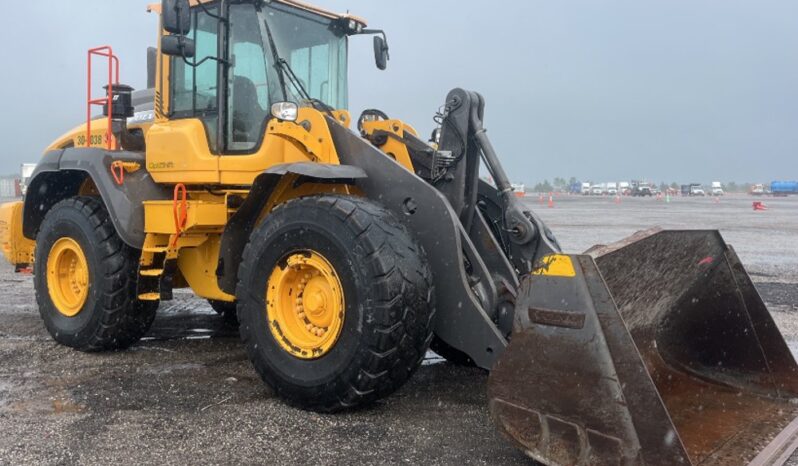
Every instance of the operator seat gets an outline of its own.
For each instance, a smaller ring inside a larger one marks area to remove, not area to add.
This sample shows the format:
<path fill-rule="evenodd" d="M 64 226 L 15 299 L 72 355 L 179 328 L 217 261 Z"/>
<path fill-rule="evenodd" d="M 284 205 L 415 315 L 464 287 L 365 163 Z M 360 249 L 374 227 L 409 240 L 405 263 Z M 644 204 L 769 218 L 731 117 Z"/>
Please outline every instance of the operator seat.
<path fill-rule="evenodd" d="M 259 141 L 263 127 L 263 123 L 266 116 L 266 111 L 259 105 L 256 85 L 249 79 L 242 76 L 234 76 L 232 94 L 233 94 L 232 143 L 249 143 L 250 147 Z"/>

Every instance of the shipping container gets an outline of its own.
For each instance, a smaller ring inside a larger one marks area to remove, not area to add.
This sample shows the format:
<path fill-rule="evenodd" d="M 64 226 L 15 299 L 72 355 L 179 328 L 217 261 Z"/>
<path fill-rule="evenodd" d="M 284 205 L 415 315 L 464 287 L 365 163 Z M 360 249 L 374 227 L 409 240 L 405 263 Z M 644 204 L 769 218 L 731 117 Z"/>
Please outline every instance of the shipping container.
<path fill-rule="evenodd" d="M 4 199 L 17 197 L 16 189 L 17 181 L 13 178 L 2 178 L 0 181 L 0 198 L 4 198 Z"/>

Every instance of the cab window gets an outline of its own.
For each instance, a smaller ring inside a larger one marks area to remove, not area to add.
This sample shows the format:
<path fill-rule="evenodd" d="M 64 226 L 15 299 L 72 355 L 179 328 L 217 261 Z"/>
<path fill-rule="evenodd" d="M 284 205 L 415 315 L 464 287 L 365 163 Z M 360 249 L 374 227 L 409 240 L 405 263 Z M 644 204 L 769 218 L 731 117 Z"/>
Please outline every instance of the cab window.
<path fill-rule="evenodd" d="M 250 4 L 238 4 L 230 6 L 230 21 L 231 25 L 229 43 L 232 66 L 230 72 L 229 87 L 227 137 L 229 142 L 228 153 L 249 153 L 258 147 L 265 133 L 265 123 L 268 116 L 271 100 L 270 95 L 277 90 L 276 85 L 277 79 L 273 74 L 275 70 L 271 58 L 266 52 L 257 13 L 254 6 Z"/>
<path fill-rule="evenodd" d="M 199 118 L 204 123 L 212 151 L 216 152 L 215 131 L 218 116 L 217 99 L 218 86 L 217 81 L 217 62 L 213 60 L 207 60 L 197 67 L 186 64 L 182 57 L 171 57 L 171 89 L 170 118 L 174 119 L 187 118 Z M 192 29 L 187 36 L 194 39 L 196 46 L 195 58 L 190 60 L 200 61 L 204 58 L 217 56 L 217 21 L 200 9 L 196 9 L 192 14 Z M 209 13 L 216 14 L 218 8 L 208 8 Z"/>

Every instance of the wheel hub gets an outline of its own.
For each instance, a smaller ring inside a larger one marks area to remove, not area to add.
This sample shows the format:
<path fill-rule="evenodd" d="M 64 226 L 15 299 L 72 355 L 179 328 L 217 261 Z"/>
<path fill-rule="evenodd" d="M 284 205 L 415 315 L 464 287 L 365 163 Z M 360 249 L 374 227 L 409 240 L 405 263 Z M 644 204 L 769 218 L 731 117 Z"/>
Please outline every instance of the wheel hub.
<path fill-rule="evenodd" d="M 291 254 L 272 271 L 267 285 L 266 298 L 270 330 L 277 341 L 284 350 L 301 359 L 314 359 L 322 356 L 331 350 L 339 337 L 344 318 L 344 298 L 341 283 L 331 264 L 321 254 L 311 251 Z"/>
<path fill-rule="evenodd" d="M 48 289 L 50 297 L 57 310 L 66 317 L 73 317 L 80 313 L 88 297 L 89 287 L 89 270 L 88 263 L 81 247 L 76 241 L 70 238 L 64 237 L 55 242 L 49 253 L 46 268 Z"/>

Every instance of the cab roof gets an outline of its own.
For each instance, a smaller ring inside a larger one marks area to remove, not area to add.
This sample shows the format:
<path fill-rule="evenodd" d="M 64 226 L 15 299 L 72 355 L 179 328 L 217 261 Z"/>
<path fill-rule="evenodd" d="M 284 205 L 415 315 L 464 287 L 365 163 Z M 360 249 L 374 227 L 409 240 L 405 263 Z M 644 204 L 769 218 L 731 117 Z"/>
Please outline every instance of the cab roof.
<path fill-rule="evenodd" d="M 367 23 L 365 19 L 346 13 L 344 14 L 336 13 L 308 3 L 298 0 L 271 0 L 275 2 L 287 5 L 332 19 L 351 19 L 361 24 L 365 27 Z M 160 14 L 161 10 L 161 3 L 154 3 L 147 6 L 147 11 Z M 189 2 L 192 7 L 200 4 L 200 0 L 189 0 Z M 211 0 L 206 0 L 201 3 L 211 3 Z"/>

